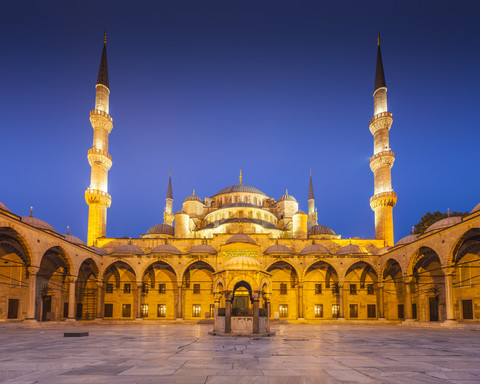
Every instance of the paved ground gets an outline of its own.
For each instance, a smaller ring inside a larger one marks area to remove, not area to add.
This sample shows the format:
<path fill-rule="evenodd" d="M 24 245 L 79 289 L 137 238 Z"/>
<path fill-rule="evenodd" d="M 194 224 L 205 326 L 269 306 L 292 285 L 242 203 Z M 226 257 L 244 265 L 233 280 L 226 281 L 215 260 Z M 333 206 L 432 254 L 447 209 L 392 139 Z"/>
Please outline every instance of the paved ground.
<path fill-rule="evenodd" d="M 138 324 L 118 325 L 67 325 L 42 328 L 22 328 L 9 325 L 0 325 L 0 382 L 30 384 L 107 383 L 120 384 L 146 383 L 231 384 L 260 383 L 474 383 L 480 383 L 480 331 L 473 330 L 408 328 L 396 325 L 285 325 L 273 327 L 277 332 L 276 336 L 262 339 L 208 336 L 211 325 L 142 325 Z M 90 336 L 81 338 L 63 338 L 63 331 L 89 331 Z"/>

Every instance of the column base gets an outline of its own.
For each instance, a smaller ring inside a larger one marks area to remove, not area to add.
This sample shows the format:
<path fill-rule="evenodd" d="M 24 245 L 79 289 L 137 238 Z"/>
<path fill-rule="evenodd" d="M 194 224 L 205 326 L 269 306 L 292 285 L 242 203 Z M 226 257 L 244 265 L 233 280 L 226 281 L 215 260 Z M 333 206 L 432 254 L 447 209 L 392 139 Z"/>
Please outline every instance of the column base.
<path fill-rule="evenodd" d="M 448 319 L 444 321 L 443 324 L 457 324 L 458 322 L 457 320 L 453 319 Z"/>
<path fill-rule="evenodd" d="M 416 322 L 416 319 L 412 319 L 408 318 L 410 319 L 406 319 L 401 322 L 403 323 L 411 323 Z"/>
<path fill-rule="evenodd" d="M 100 322 L 104 320 L 105 319 L 98 317 L 100 318 L 96 318 L 95 317 L 94 322 Z"/>
<path fill-rule="evenodd" d="M 37 324 L 39 323 L 36 319 L 32 318 L 28 318 L 26 320 L 25 318 L 22 322 L 24 323 L 31 324 Z"/>
<path fill-rule="evenodd" d="M 139 317 L 135 318 L 135 321 L 143 321 L 143 318 Z"/>
<path fill-rule="evenodd" d="M 73 322 L 71 323 L 76 322 L 77 322 L 77 320 L 73 318 L 68 318 L 64 321 L 69 322 Z"/>
<path fill-rule="evenodd" d="M 386 318 L 382 317 L 380 317 L 376 319 L 379 321 L 386 321 Z"/>
<path fill-rule="evenodd" d="M 346 321 L 346 318 L 344 317 L 339 317 L 338 316 L 337 321 L 342 321 L 340 322 Z"/>

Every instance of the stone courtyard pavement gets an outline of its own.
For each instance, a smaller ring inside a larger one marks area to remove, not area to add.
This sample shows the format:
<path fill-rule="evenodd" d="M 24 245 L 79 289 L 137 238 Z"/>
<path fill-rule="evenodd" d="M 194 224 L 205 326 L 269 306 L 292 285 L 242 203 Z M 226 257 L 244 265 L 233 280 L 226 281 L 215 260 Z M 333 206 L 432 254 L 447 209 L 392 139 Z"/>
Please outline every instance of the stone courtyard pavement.
<path fill-rule="evenodd" d="M 396 325 L 276 325 L 271 328 L 278 333 L 271 338 L 217 337 L 208 335 L 211 325 L 172 324 L 168 325 L 150 324 L 100 325 L 94 324 L 72 325 L 66 324 L 32 328 L 3 324 L 0 328 L 0 382 L 29 384 L 108 383 L 118 384 L 149 383 L 228 384 L 263 383 L 480 383 L 480 331 L 455 329 L 413 328 Z M 64 331 L 88 331 L 91 336 L 78 338 L 63 338 Z"/>

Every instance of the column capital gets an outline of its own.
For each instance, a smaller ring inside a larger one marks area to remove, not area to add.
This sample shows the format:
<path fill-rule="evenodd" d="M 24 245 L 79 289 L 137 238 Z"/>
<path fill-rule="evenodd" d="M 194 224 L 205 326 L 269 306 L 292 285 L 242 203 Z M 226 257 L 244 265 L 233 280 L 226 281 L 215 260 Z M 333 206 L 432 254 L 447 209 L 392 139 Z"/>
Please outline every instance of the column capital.
<path fill-rule="evenodd" d="M 39 267 L 34 266 L 31 266 L 27 267 L 27 268 L 29 275 L 36 275 L 38 273 Z"/>
<path fill-rule="evenodd" d="M 69 275 L 66 278 L 66 279 L 70 284 L 75 283 L 78 277 L 79 276 Z"/>

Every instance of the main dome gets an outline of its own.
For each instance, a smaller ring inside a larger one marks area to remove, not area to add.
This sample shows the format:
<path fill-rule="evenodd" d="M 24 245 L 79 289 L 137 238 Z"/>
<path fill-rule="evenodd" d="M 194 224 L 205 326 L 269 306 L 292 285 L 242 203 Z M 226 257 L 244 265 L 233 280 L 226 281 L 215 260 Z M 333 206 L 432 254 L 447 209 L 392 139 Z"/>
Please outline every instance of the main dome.
<path fill-rule="evenodd" d="M 231 193 L 239 192 L 252 193 L 264 195 L 267 196 L 263 192 L 256 188 L 251 186 L 240 184 L 236 185 L 234 185 L 224 188 L 215 194 L 214 196 Z"/>

